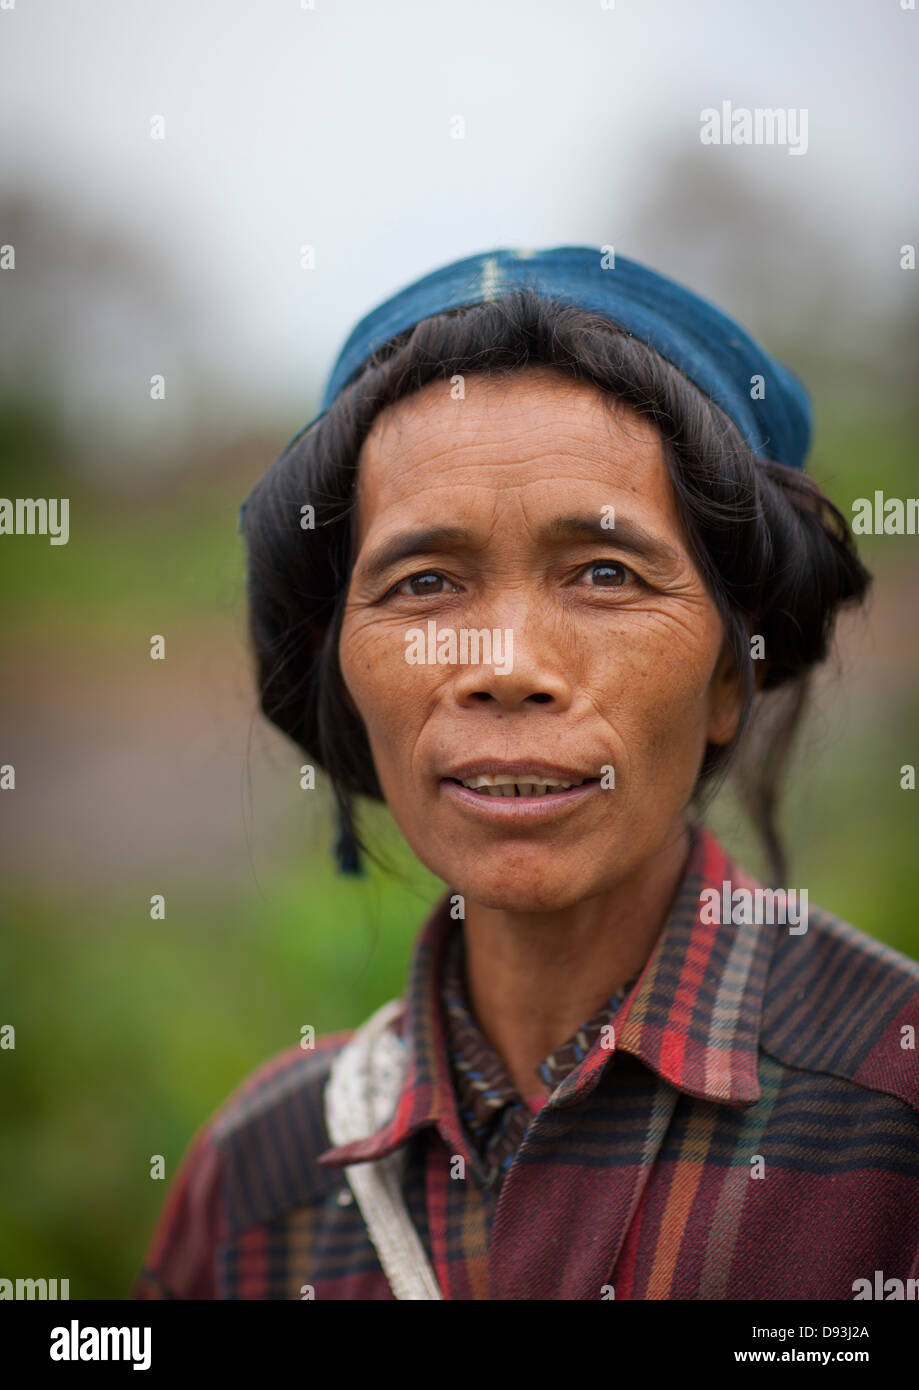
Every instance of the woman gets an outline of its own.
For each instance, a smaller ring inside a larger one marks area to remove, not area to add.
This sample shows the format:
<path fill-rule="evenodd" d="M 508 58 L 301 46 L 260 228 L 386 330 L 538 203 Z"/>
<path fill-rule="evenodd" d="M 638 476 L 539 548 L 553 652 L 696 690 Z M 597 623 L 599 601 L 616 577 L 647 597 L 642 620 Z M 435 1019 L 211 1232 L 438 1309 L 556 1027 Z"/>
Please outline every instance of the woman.
<path fill-rule="evenodd" d="M 698 819 L 708 793 L 733 762 L 779 884 L 787 875 L 774 815 L 782 766 L 840 605 L 861 601 L 869 583 L 843 518 L 802 471 L 810 436 L 810 408 L 799 381 L 722 312 L 663 276 L 587 247 L 537 253 L 498 251 L 449 265 L 403 290 L 357 325 L 334 368 L 320 416 L 294 438 L 245 505 L 251 620 L 263 712 L 329 774 L 339 807 L 341 868 L 360 870 L 355 797 L 384 799 L 414 853 L 448 888 L 420 931 L 405 992 L 355 1031 L 285 1052 L 254 1073 L 195 1136 L 134 1291 L 146 1298 L 742 1299 L 875 1297 L 875 1270 L 907 1291 L 919 1277 L 919 966 L 811 905 L 804 887 L 773 893 L 738 867 Z"/>

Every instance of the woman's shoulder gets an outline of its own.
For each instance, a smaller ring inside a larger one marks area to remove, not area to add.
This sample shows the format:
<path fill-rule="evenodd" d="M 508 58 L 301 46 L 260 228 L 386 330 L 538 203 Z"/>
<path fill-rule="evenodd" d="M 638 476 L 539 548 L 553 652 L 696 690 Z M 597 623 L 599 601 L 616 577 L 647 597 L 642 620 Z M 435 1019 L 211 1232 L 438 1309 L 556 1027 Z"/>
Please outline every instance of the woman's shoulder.
<path fill-rule="evenodd" d="M 334 1059 L 353 1035 L 353 1030 L 343 1030 L 304 1040 L 272 1055 L 258 1065 L 242 1079 L 215 1112 L 208 1123 L 212 1139 L 221 1142 L 260 1123 L 276 1121 L 286 1113 L 319 1102 Z"/>
<path fill-rule="evenodd" d="M 760 1045 L 785 1065 L 842 1079 L 869 1092 L 898 1098 L 919 1114 L 919 963 L 827 910 L 812 905 L 804 933 L 779 932 L 764 995 Z"/>
<path fill-rule="evenodd" d="M 328 1186 L 327 1175 L 308 1159 L 315 1159 L 332 1143 L 325 1130 L 323 1096 L 334 1060 L 353 1036 L 352 1028 L 308 1038 L 272 1055 L 244 1077 L 213 1114 L 206 1126 L 209 1143 L 221 1151 L 221 1164 L 231 1179 L 245 1179 L 249 1166 L 283 1165 L 285 1151 L 297 1150 L 300 1183 L 316 1180 L 321 1187 Z M 317 1194 L 302 1192 L 303 1201 Z"/>
<path fill-rule="evenodd" d="M 324 1121 L 323 1094 L 332 1062 L 351 1037 L 351 1030 L 318 1036 L 308 1048 L 298 1043 L 271 1056 L 248 1074 L 194 1134 L 178 1167 L 131 1295 L 138 1299 L 186 1298 L 207 1299 L 217 1298 L 216 1251 L 247 1229 L 267 1223 L 295 1207 L 306 1207 L 323 1200 L 341 1183 L 341 1175 L 312 1161 L 330 1145 Z"/>

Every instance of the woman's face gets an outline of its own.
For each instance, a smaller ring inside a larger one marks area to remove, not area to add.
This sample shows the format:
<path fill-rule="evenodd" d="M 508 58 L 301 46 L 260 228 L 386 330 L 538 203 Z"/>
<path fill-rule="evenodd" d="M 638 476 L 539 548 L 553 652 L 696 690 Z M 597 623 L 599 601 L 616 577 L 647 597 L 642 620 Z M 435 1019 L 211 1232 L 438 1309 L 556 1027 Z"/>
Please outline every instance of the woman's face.
<path fill-rule="evenodd" d="M 467 376 L 464 399 L 454 399 L 449 384 L 435 382 L 378 415 L 360 455 L 356 557 L 340 641 L 340 662 L 347 689 L 365 725 L 380 785 L 397 823 L 419 859 L 453 889 L 486 907 L 523 911 L 560 909 L 624 883 L 678 830 L 708 742 L 725 743 L 735 733 L 742 700 L 724 646 L 723 624 L 690 555 L 656 430 L 625 406 L 612 406 L 597 389 L 540 367 L 505 377 Z M 498 774 L 518 779 L 512 796 L 471 790 L 461 783 Z M 585 784 L 568 792 L 545 790 L 544 778 Z"/>

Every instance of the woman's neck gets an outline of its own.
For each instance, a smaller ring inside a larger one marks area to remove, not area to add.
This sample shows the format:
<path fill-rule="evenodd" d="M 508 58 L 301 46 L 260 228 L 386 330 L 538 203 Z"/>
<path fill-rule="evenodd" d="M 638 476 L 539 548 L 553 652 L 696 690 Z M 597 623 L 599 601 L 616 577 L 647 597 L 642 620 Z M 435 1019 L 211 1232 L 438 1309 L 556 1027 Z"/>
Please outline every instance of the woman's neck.
<path fill-rule="evenodd" d="M 682 822 L 650 858 L 626 879 L 604 893 L 565 908 L 547 912 L 521 912 L 483 907 L 467 900 L 464 926 L 467 984 L 470 1004 L 483 1034 L 501 1056 L 521 1096 L 533 1096 L 547 1091 L 537 1074 L 537 1067 L 645 965 L 665 924 L 688 859 L 691 840 L 689 828 Z"/>

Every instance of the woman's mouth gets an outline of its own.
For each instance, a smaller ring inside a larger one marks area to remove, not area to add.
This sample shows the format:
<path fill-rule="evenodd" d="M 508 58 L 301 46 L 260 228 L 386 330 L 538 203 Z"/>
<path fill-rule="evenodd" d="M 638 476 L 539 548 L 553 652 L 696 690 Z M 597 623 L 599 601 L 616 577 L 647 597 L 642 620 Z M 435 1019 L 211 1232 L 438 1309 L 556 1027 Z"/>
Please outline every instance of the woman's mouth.
<path fill-rule="evenodd" d="M 572 807 L 594 791 L 599 785 L 599 778 L 567 779 L 534 774 L 480 774 L 466 778 L 447 777 L 440 780 L 444 792 L 454 804 L 486 818 L 523 820 L 542 819 Z"/>
<path fill-rule="evenodd" d="M 513 797 L 518 796 L 540 796 L 548 794 L 557 794 L 583 784 L 586 779 L 567 781 L 553 778 L 519 777 L 509 774 L 500 774 L 494 775 L 483 774 L 467 779 L 449 779 L 458 781 L 461 785 L 485 795 Z"/>

